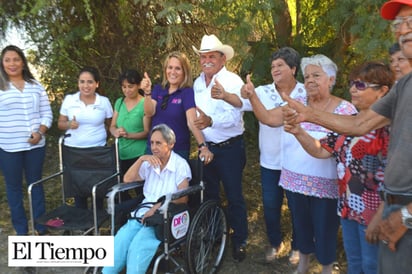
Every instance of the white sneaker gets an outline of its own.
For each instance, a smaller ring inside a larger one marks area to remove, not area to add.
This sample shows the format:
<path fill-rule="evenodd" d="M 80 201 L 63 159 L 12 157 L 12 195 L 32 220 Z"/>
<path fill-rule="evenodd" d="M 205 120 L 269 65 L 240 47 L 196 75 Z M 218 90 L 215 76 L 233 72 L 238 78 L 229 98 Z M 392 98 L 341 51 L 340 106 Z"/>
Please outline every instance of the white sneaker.
<path fill-rule="evenodd" d="M 295 265 L 299 263 L 299 251 L 297 250 L 292 250 L 289 257 L 289 262 L 294 265 Z"/>
<path fill-rule="evenodd" d="M 282 252 L 284 248 L 284 246 L 283 241 L 277 248 L 273 247 L 272 246 L 268 248 L 265 254 L 265 258 L 267 262 L 270 262 L 275 260 L 279 257 Z"/>

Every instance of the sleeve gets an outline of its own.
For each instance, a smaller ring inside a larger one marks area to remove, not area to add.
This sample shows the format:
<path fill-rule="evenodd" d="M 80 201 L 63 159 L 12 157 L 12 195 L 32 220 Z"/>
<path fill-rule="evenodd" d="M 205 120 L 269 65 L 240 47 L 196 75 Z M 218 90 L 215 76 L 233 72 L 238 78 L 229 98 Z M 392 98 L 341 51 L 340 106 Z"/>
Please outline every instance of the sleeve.
<path fill-rule="evenodd" d="M 189 109 L 197 107 L 196 106 L 194 96 L 194 92 L 193 88 L 187 88 L 182 91 L 183 93 L 183 106 L 185 111 L 189 110 Z"/>
<path fill-rule="evenodd" d="M 191 170 L 190 169 L 189 165 L 186 160 L 182 159 L 181 163 L 179 163 L 179 167 L 176 172 L 177 172 L 176 183 L 176 187 L 177 187 L 182 183 L 184 179 L 188 179 L 189 182 L 192 178 Z"/>
<path fill-rule="evenodd" d="M 41 117 L 40 123 L 48 128 L 50 128 L 52 124 L 53 116 L 50 104 L 49 98 L 46 91 L 43 86 L 39 85 L 40 89 L 40 106 L 39 110 L 40 114 L 40 119 Z"/>
<path fill-rule="evenodd" d="M 105 108 L 106 116 L 105 118 L 107 119 L 112 118 L 113 114 L 113 109 L 111 104 L 108 98 L 107 97 L 103 97 L 104 99 Z"/>
<path fill-rule="evenodd" d="M 334 150 L 337 139 L 340 136 L 336 133 L 332 132 L 330 132 L 323 138 L 322 138 L 319 140 L 322 147 L 328 151 L 328 152 L 334 154 L 335 156 L 335 150 Z"/>
<path fill-rule="evenodd" d="M 69 105 L 69 101 L 71 101 L 71 99 L 72 95 L 66 95 L 64 99 L 63 100 L 62 104 L 60 108 L 60 114 L 65 116 L 69 116 L 68 112 L 70 111 L 68 111 Z"/>

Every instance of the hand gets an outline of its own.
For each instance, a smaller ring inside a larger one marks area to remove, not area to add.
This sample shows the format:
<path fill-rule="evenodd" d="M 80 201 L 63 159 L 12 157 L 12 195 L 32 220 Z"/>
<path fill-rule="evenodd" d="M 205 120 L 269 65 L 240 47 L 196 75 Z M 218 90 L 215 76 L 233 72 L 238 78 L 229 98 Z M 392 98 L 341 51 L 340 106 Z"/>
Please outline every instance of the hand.
<path fill-rule="evenodd" d="M 255 88 L 253 83 L 251 80 L 251 76 L 249 73 L 246 77 L 246 84 L 243 85 L 241 89 L 241 97 L 245 99 L 248 99 L 257 93 L 255 93 Z"/>
<path fill-rule="evenodd" d="M 208 148 L 209 147 L 203 146 L 205 147 L 200 148 L 199 158 L 204 160 L 205 165 L 209 164 L 213 159 L 214 155 Z"/>
<path fill-rule="evenodd" d="M 283 106 L 282 107 L 282 108 L 284 119 L 288 124 L 298 123 L 302 122 L 307 121 L 308 116 L 310 115 L 311 107 L 306 106 L 299 102 L 291 98 L 285 93 L 281 93 L 281 96 L 283 99 L 287 104 Z"/>
<path fill-rule="evenodd" d="M 221 85 L 217 79 L 215 79 L 215 83 L 212 87 L 211 92 L 211 97 L 215 99 L 224 99 L 226 95 L 226 91 L 225 91 L 223 86 Z"/>
<path fill-rule="evenodd" d="M 42 138 L 42 135 L 38 132 L 32 132 L 28 140 L 28 141 L 31 145 L 35 145 L 39 143 Z"/>
<path fill-rule="evenodd" d="M 196 109 L 199 115 L 197 117 L 194 121 L 194 125 L 201 130 L 210 126 L 212 121 L 211 117 L 206 115 L 200 108 L 196 107 Z"/>
<path fill-rule="evenodd" d="M 391 251 L 396 251 L 396 244 L 401 237 L 408 231 L 407 227 L 402 223 L 402 219 L 400 210 L 398 210 L 393 212 L 385 219 L 380 222 L 379 227 L 380 233 L 379 238 L 382 242 L 387 243 L 388 247 Z"/>
<path fill-rule="evenodd" d="M 382 202 L 381 204 L 377 211 L 374 215 L 367 228 L 365 231 L 365 235 L 366 241 L 370 243 L 371 244 L 377 244 L 379 240 L 380 229 L 379 225 L 382 220 L 383 204 Z"/>
<path fill-rule="evenodd" d="M 145 94 L 150 94 L 151 92 L 151 87 L 152 85 L 151 80 L 146 71 L 144 74 L 144 76 L 140 84 L 141 89 L 143 90 Z"/>
<path fill-rule="evenodd" d="M 72 119 L 73 120 L 68 121 L 69 125 L 69 128 L 67 129 L 77 129 L 79 127 L 79 123 L 76 121 L 76 117 L 74 115 Z"/>
<path fill-rule="evenodd" d="M 122 137 L 127 138 L 128 134 L 124 128 L 122 127 L 121 127 L 117 128 L 117 130 L 118 136 L 115 137 Z"/>
<path fill-rule="evenodd" d="M 162 164 L 160 160 L 157 156 L 153 155 L 144 155 L 142 156 L 141 157 L 142 161 L 146 161 L 149 162 L 150 165 L 156 168 L 156 167 L 160 167 Z"/>

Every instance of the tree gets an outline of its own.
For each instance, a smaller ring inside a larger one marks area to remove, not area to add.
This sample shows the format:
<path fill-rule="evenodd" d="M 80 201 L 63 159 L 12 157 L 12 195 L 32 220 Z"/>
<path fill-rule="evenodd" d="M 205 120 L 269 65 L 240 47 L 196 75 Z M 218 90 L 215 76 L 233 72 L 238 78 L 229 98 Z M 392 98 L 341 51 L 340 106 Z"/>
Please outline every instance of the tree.
<path fill-rule="evenodd" d="M 24 30 L 36 47 L 30 54 L 32 62 L 41 69 L 41 80 L 56 99 L 54 108 L 57 109 L 65 93 L 77 90 L 77 74 L 81 66 L 90 65 L 100 68 L 103 78 L 102 84 L 105 92 L 113 100 L 121 94 L 116 78 L 122 70 L 129 67 L 148 72 L 152 78 L 159 79 L 162 73 L 162 60 L 169 51 L 178 50 L 186 52 L 193 61 L 193 67 L 195 74 L 199 73 L 198 59 L 191 46 L 198 46 L 204 33 L 217 34 L 222 41 L 233 46 L 236 52 L 235 58 L 228 64 L 230 68 L 243 76 L 249 72 L 253 72 L 253 78 L 256 84 L 271 82 L 269 57 L 273 51 L 282 46 L 291 46 L 304 56 L 320 53 L 327 55 L 338 64 L 340 71 L 335 91 L 340 97 L 345 95 L 348 71 L 355 65 L 371 59 L 386 60 L 388 48 L 392 41 L 387 21 L 380 18 L 379 10 L 383 1 L 373 0 L 364 0 L 360 6 L 358 0 L 280 0 L 276 1 L 264 0 L 202 0 L 198 1 L 162 0 L 153 1 L 145 0 L 84 0 L 80 1 L 58 0 L 42 0 L 10 1 L 2 0 L 0 8 L 0 35 L 4 36 L 5 30 L 13 26 Z"/>

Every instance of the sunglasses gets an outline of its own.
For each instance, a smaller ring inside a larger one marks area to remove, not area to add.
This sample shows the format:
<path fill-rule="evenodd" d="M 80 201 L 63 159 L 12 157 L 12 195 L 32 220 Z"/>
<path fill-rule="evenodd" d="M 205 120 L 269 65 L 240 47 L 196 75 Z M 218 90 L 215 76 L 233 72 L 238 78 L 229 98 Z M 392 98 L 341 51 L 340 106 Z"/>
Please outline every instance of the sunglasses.
<path fill-rule="evenodd" d="M 161 109 L 164 110 L 167 108 L 170 95 L 171 94 L 168 94 L 164 96 L 161 103 Z"/>
<path fill-rule="evenodd" d="M 367 82 L 365 82 L 356 80 L 356 81 L 351 80 L 349 83 L 349 87 L 352 87 L 354 85 L 357 90 L 361 90 L 362 91 L 367 89 L 368 88 L 374 88 L 382 86 L 378 84 L 365 83 Z"/>

